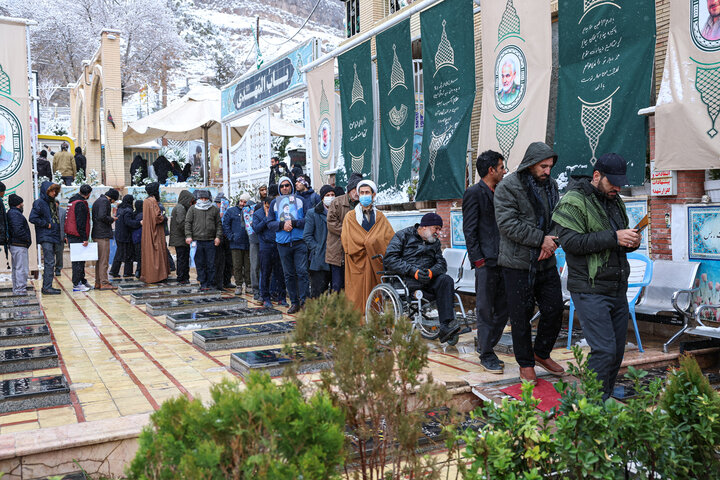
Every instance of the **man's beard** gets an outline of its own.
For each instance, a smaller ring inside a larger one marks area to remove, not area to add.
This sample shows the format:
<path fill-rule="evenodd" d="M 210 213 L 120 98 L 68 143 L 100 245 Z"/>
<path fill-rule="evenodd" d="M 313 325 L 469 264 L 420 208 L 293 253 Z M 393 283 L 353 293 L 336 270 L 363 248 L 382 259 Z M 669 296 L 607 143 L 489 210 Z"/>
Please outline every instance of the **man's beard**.
<path fill-rule="evenodd" d="M 503 85 L 502 88 L 503 93 L 508 93 L 512 88 L 514 84 L 513 82 L 509 82 L 511 83 L 507 86 Z"/>
<path fill-rule="evenodd" d="M 542 176 L 534 177 L 534 178 L 537 184 L 541 185 L 545 185 L 549 179 L 549 176 L 541 175 Z"/>
<path fill-rule="evenodd" d="M 430 233 L 428 236 L 424 235 L 421 235 L 421 236 L 425 242 L 430 243 L 434 243 L 437 239 L 437 238 L 434 234 Z"/>

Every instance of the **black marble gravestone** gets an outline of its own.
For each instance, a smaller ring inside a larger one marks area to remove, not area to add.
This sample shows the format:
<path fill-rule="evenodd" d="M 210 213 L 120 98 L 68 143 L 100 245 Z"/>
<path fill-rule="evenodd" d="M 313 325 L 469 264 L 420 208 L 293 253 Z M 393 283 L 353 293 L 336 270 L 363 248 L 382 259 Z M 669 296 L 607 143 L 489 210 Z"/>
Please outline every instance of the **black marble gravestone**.
<path fill-rule="evenodd" d="M 4 347 L 24 345 L 29 345 L 47 343 L 51 343 L 51 336 L 47 325 L 38 325 L 36 326 L 13 326 L 0 328 L 0 347 Z"/>
<path fill-rule="evenodd" d="M 193 332 L 193 343 L 203 349 L 207 351 L 274 345 L 280 345 L 293 331 L 295 327 L 295 321 L 287 321 L 283 322 L 270 323 L 204 330 Z"/>
<path fill-rule="evenodd" d="M 70 404 L 70 390 L 64 375 L 55 376 L 30 377 L 0 381 L 0 413 L 5 413 Z"/>
<path fill-rule="evenodd" d="M 177 312 L 189 312 L 210 311 L 225 310 L 240 307 L 246 307 L 247 301 L 240 297 L 224 297 L 222 298 L 204 298 L 182 299 L 158 300 L 154 300 L 146 302 L 146 309 L 149 314 L 154 315 L 159 315 Z"/>
<path fill-rule="evenodd" d="M 282 312 L 273 308 L 266 308 L 234 308 L 227 310 L 223 310 L 204 312 L 174 313 L 166 315 L 166 325 L 171 328 L 176 330 L 183 329 L 195 329 L 237 325 L 250 324 L 279 320 L 283 318 Z"/>
<path fill-rule="evenodd" d="M 0 327 L 30 325 L 45 324 L 45 319 L 42 310 L 37 309 L 35 310 L 27 310 L 11 312 L 0 312 Z"/>
<path fill-rule="evenodd" d="M 39 308 L 39 299 L 34 295 L 23 297 L 10 297 L 0 298 L 0 312 L 12 312 L 36 309 Z"/>
<path fill-rule="evenodd" d="M 0 350 L 0 374 L 24 371 L 30 371 L 48 368 L 58 367 L 58 356 L 54 345 L 44 346 L 15 348 Z"/>
<path fill-rule="evenodd" d="M 282 375 L 285 368 L 294 360 L 283 352 L 281 348 L 274 348 L 272 349 L 267 349 L 233 353 L 231 356 L 231 369 L 238 373 L 242 378 L 246 378 L 251 371 L 264 372 L 273 377 Z M 298 368 L 298 373 L 302 374 L 315 372 L 332 367 L 332 360 L 324 357 L 321 353 L 316 351 L 307 355 L 303 355 L 299 353 L 293 358 L 300 361 Z"/>
<path fill-rule="evenodd" d="M 170 292 L 183 289 L 195 288 L 199 288 L 199 283 L 180 284 L 176 282 L 171 282 L 155 284 L 148 284 L 140 282 L 136 282 L 134 283 L 125 285 L 121 284 L 118 287 L 118 293 L 122 295 L 128 295 L 134 293 Z"/>
<path fill-rule="evenodd" d="M 26 288 L 27 292 L 26 295 L 16 295 L 13 291 L 12 287 L 0 287 L 0 298 L 11 297 L 18 297 L 20 298 L 31 295 L 35 295 L 35 291 L 33 285 L 28 285 Z"/>
<path fill-rule="evenodd" d="M 201 298 L 220 298 L 223 294 L 218 291 L 202 291 L 198 288 L 187 288 L 171 291 L 139 292 L 134 292 L 130 294 L 131 302 L 133 304 L 144 304 L 149 301 L 156 300 L 182 299 Z"/>

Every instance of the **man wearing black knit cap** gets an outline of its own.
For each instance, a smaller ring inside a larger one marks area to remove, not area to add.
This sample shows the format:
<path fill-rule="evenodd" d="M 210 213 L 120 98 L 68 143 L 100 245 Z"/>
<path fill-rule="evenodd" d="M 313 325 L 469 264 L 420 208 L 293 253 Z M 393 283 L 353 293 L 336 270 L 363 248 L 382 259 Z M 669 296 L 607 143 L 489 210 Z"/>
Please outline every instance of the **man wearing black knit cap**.
<path fill-rule="evenodd" d="M 114 237 L 113 230 L 113 224 L 118 217 L 112 216 L 111 204 L 116 202 L 119 198 L 119 192 L 111 187 L 105 194 L 100 196 L 92 205 L 92 239 L 98 243 L 98 260 L 96 263 L 96 272 L 95 289 L 110 289 L 114 288 L 109 281 L 108 276 L 110 245 L 110 239 Z"/>
<path fill-rule="evenodd" d="M 459 332 L 461 328 L 459 323 L 455 321 L 454 302 L 454 280 L 446 274 L 447 270 L 447 265 L 442 253 L 442 248 L 438 238 L 443 225 L 442 217 L 434 213 L 427 213 L 422 218 L 420 223 L 397 232 L 392 239 L 386 250 L 383 263 L 386 270 L 396 272 L 402 276 L 410 292 L 421 290 L 430 294 L 435 297 L 441 326 L 438 339 L 443 343 L 452 340 Z"/>
<path fill-rule="evenodd" d="M 0 181 L 0 245 L 4 246 L 6 258 L 7 260 L 8 254 L 9 233 L 8 230 L 8 221 L 4 203 L 2 200 L 5 194 L 6 187 L 4 183 Z"/>
<path fill-rule="evenodd" d="M 12 274 L 13 294 L 18 295 L 27 295 L 27 280 L 29 271 L 28 250 L 32 242 L 31 233 L 28 222 L 23 215 L 23 199 L 14 193 L 9 196 L 8 227 L 9 247 L 12 258 Z"/>

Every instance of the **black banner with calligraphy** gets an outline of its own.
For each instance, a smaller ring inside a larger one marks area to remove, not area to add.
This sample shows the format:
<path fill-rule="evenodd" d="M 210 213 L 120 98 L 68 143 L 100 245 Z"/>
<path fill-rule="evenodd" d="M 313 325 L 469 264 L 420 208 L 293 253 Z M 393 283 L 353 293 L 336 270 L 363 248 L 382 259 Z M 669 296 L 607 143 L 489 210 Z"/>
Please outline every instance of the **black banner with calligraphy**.
<path fill-rule="evenodd" d="M 655 0 L 636 0 L 632 2 L 622 2 L 618 0 L 593 1 L 561 0 L 559 4 L 559 73 L 557 118 L 554 149 L 558 154 L 558 163 L 552 171 L 562 189 L 566 186 L 570 175 L 591 174 L 597 158 L 606 153 L 613 152 L 622 155 L 628 162 L 628 179 L 631 185 L 642 185 L 645 180 L 647 140 L 647 119 L 637 114 L 638 110 L 649 106 L 651 92 L 655 37 Z"/>
<path fill-rule="evenodd" d="M 418 188 L 416 200 L 436 200 L 461 198 L 465 190 L 465 183 L 470 122 L 475 94 L 475 55 L 473 11 L 473 0 L 446 0 L 420 13 L 422 40 L 424 102 L 424 120 L 422 150 Z"/>
<path fill-rule="evenodd" d="M 345 172 L 348 179 L 352 172 L 361 172 L 366 175 L 370 174 L 372 166 L 373 152 L 373 126 L 374 114 L 372 94 L 373 82 L 371 66 L 371 55 L 370 40 L 338 56 L 338 64 L 340 88 L 342 124 L 342 145 L 345 162 Z"/>

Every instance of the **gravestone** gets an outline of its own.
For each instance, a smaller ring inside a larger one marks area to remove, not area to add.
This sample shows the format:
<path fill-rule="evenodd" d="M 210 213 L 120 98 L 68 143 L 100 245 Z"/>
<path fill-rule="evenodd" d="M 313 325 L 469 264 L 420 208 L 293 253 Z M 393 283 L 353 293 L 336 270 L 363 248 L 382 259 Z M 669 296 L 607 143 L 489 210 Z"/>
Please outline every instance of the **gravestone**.
<path fill-rule="evenodd" d="M 40 325 L 36 326 L 18 326 L 4 327 L 0 328 L 0 347 L 5 347 L 23 345 L 29 345 L 47 343 L 51 343 L 51 336 L 47 325 Z"/>
<path fill-rule="evenodd" d="M 177 282 L 177 277 L 168 277 L 164 282 L 158 282 L 154 284 L 148 284 L 139 280 L 138 278 L 132 277 L 119 277 L 109 278 L 109 282 L 116 286 L 135 284 L 142 285 L 159 285 L 167 283 Z"/>
<path fill-rule="evenodd" d="M 166 325 L 171 328 L 176 330 L 181 329 L 195 329 L 250 324 L 279 320 L 283 318 L 282 312 L 273 308 L 263 308 L 235 308 L 228 310 L 223 310 L 204 312 L 176 313 L 170 314 L 166 316 Z"/>
<path fill-rule="evenodd" d="M 286 321 L 284 322 L 270 323 L 205 330 L 193 332 L 193 343 L 199 347 L 207 351 L 274 345 L 282 344 L 287 337 L 292 333 L 295 327 L 295 321 Z"/>
<path fill-rule="evenodd" d="M 148 313 L 155 316 L 160 315 L 177 312 L 191 312 L 210 311 L 225 310 L 240 307 L 246 307 L 247 301 L 240 297 L 226 297 L 224 298 L 200 298 L 186 299 L 154 300 L 146 303 L 146 309 Z"/>
<path fill-rule="evenodd" d="M 239 374 L 242 378 L 246 378 L 252 372 L 263 372 L 268 374 L 272 377 L 280 376 L 286 368 L 293 360 L 283 352 L 281 348 L 267 349 L 233 353 L 231 356 L 231 369 Z M 312 373 L 332 367 L 332 360 L 323 356 L 320 352 L 315 352 L 306 356 L 298 354 L 300 361 L 298 368 L 298 374 Z"/>
<path fill-rule="evenodd" d="M 64 375 L 55 376 L 30 377 L 0 381 L 0 413 L 4 413 L 57 406 L 70 404 L 70 390 Z"/>
<path fill-rule="evenodd" d="M 133 282 L 135 283 L 123 284 L 118 285 L 118 293 L 122 295 L 127 295 L 133 293 L 142 293 L 155 292 L 180 290 L 181 289 L 195 288 L 199 287 L 199 283 L 180 284 L 176 282 L 170 282 L 155 284 L 148 284 L 141 282 Z"/>
<path fill-rule="evenodd" d="M 0 327 L 45 324 L 45 318 L 42 311 L 43 310 L 36 309 L 32 310 L 27 310 L 11 312 L 0 312 Z"/>
<path fill-rule="evenodd" d="M 206 298 L 220 298 L 223 294 L 218 291 L 202 291 L 198 288 L 187 288 L 173 291 L 166 291 L 142 293 L 130 293 L 131 303 L 136 305 L 140 304 L 144 304 L 149 301 L 158 300 L 181 299 Z"/>
<path fill-rule="evenodd" d="M 35 309 L 39 308 L 39 302 L 36 296 L 32 295 L 33 296 L 21 297 L 10 297 L 0 298 L 0 312 L 14 312 Z"/>
<path fill-rule="evenodd" d="M 22 295 L 17 295 L 13 293 L 12 285 L 8 287 L 0 287 L 0 298 L 5 297 L 22 297 Z M 26 286 L 27 295 L 35 295 L 34 286 L 30 285 Z"/>
<path fill-rule="evenodd" d="M 30 371 L 58 367 L 58 356 L 54 346 L 49 344 L 49 346 L 27 347 L 0 350 L 0 374 L 24 371 Z"/>

